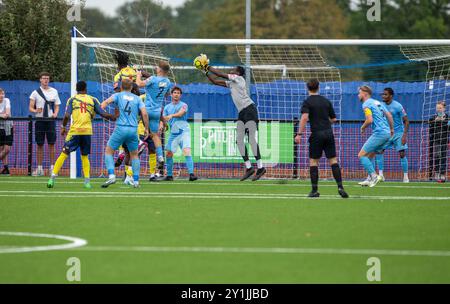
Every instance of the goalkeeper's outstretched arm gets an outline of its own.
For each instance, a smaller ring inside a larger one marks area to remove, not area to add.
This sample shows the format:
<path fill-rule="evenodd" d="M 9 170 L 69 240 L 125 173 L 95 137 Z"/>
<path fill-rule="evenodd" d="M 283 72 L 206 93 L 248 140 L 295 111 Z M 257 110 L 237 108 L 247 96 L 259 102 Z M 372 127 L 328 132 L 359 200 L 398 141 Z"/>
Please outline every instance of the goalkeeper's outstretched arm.
<path fill-rule="evenodd" d="M 230 79 L 229 78 L 228 74 L 224 73 L 221 71 L 217 69 L 210 66 L 209 65 L 206 69 L 208 73 L 209 72 L 212 73 L 218 76 L 219 77 L 226 79 Z"/>
<path fill-rule="evenodd" d="M 212 74 L 208 73 L 206 75 L 208 78 L 213 84 L 225 87 L 227 87 L 226 82 L 223 80 L 216 78 L 210 75 Z"/>

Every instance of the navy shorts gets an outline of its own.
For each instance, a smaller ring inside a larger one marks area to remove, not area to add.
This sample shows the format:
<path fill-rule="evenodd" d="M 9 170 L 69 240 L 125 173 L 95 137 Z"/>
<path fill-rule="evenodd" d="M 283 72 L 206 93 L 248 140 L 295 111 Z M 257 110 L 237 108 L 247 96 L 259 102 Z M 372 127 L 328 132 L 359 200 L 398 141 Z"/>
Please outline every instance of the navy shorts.
<path fill-rule="evenodd" d="M 80 149 L 81 155 L 88 155 L 90 154 L 91 146 L 91 135 L 72 135 L 71 137 L 67 139 L 65 143 L 63 148 L 65 152 L 70 153 L 76 151 L 79 147 Z"/>

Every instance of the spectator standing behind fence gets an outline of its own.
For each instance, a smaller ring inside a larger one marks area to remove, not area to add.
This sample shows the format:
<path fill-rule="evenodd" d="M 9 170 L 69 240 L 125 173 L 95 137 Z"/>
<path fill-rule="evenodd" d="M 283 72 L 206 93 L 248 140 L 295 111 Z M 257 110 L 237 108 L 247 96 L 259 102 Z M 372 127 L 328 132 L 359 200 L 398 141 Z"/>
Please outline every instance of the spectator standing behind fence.
<path fill-rule="evenodd" d="M 450 131 L 450 117 L 445 113 L 446 101 L 439 101 L 436 106 L 436 113 L 433 117 L 429 119 L 429 178 L 433 179 L 433 171 L 435 175 L 434 178 L 437 182 L 445 182 L 447 169 L 447 159 L 448 139 Z"/>
<path fill-rule="evenodd" d="M 44 150 L 45 139 L 47 139 L 51 166 L 50 169 L 50 173 L 53 169 L 53 165 L 55 162 L 55 149 L 54 145 L 56 141 L 56 122 L 55 120 L 58 114 L 61 102 L 57 90 L 49 86 L 50 78 L 50 74 L 46 72 L 42 72 L 40 75 L 40 88 L 32 92 L 30 97 L 29 110 L 31 113 L 35 113 L 37 120 L 35 124 L 35 139 L 37 146 L 37 162 L 38 166 L 32 175 L 37 176 L 44 176 L 44 171 L 42 166 L 44 155 Z M 45 119 L 47 120 L 39 120 L 39 118 Z"/>
<path fill-rule="evenodd" d="M 2 163 L 4 168 L 0 173 L 2 175 L 11 175 L 8 166 L 8 155 L 10 151 L 13 141 L 13 123 L 11 120 L 7 120 L 11 115 L 11 111 L 10 100 L 5 97 L 5 91 L 0 87 L 0 159 Z"/>

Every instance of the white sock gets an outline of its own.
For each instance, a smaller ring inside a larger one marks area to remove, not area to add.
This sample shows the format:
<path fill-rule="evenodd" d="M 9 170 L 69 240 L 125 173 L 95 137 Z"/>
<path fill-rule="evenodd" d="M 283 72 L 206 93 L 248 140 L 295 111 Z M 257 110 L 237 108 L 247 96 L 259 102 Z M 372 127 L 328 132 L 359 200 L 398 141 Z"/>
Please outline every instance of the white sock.
<path fill-rule="evenodd" d="M 248 161 L 245 161 L 245 163 L 246 169 L 250 169 L 251 167 L 251 163 L 248 159 Z"/>
<path fill-rule="evenodd" d="M 38 165 L 38 169 L 39 171 L 43 170 L 43 169 L 42 165 Z"/>
<path fill-rule="evenodd" d="M 408 177 L 408 173 L 404 173 L 404 179 L 410 179 Z"/>
<path fill-rule="evenodd" d="M 162 156 L 158 157 L 158 162 L 164 162 L 164 158 L 165 157 Z"/>
<path fill-rule="evenodd" d="M 383 176 L 383 170 L 379 170 L 379 175 L 382 176 Z"/>
<path fill-rule="evenodd" d="M 259 169 L 263 168 L 263 164 L 261 159 L 257 160 L 257 165 L 258 169 Z"/>
<path fill-rule="evenodd" d="M 377 176 L 377 174 L 376 173 L 372 173 L 371 176 L 371 178 L 376 178 Z"/>
<path fill-rule="evenodd" d="M 113 174 L 110 174 L 109 177 L 109 179 L 114 179 L 117 177 Z"/>

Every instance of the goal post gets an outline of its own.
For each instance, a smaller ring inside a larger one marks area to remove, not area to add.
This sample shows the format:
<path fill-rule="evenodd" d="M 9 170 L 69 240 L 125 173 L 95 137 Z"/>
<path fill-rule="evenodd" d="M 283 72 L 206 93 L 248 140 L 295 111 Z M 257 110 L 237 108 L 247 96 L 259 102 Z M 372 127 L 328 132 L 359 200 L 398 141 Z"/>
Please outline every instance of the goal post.
<path fill-rule="evenodd" d="M 449 65 L 450 59 L 450 40 L 390 40 L 320 39 L 316 40 L 262 39 L 198 39 L 144 38 L 97 38 L 73 37 L 72 42 L 72 91 L 79 76 L 98 84 L 98 99 L 105 99 L 112 94 L 112 79 L 117 71 L 112 55 L 118 50 L 128 53 L 132 65 L 149 71 L 161 59 L 169 60 L 172 68 L 170 76 L 171 80 L 186 88 L 188 98 L 195 98 L 195 107 L 196 118 L 202 116 L 205 121 L 200 124 L 192 119 L 193 154 L 202 178 L 235 177 L 241 173 L 242 162 L 233 143 L 233 126 L 227 122 L 236 120 L 237 115 L 233 114 L 232 103 L 223 89 L 209 85 L 205 77 L 191 65 L 193 58 L 204 51 L 211 60 L 211 65 L 226 71 L 237 65 L 241 65 L 251 72 L 250 95 L 257 105 L 261 121 L 259 133 L 263 158 L 269 168 L 268 178 L 292 178 L 296 169 L 301 178 L 307 178 L 309 162 L 306 136 L 300 145 L 295 145 L 292 136 L 298 126 L 301 104 L 309 96 L 304 83 L 311 78 L 317 78 L 321 83 L 321 93 L 332 102 L 339 120 L 333 127 L 345 178 L 362 178 L 364 173 L 357 160 L 357 152 L 365 141 L 359 134 L 358 120 L 362 119 L 360 104 L 355 98 L 358 85 L 367 84 L 372 85 L 379 99 L 380 90 L 386 85 L 394 85 L 401 102 L 409 102 L 409 95 L 417 94 L 417 87 L 423 87 L 421 94 L 420 113 L 414 113 L 415 123 L 411 132 L 411 155 L 413 179 L 423 180 L 430 167 L 427 143 L 428 126 L 425 122 L 434 114 L 432 110 L 437 99 L 445 99 L 450 85 Z M 392 170 L 394 178 L 399 179 L 398 157 L 391 151 L 386 153 L 385 173 Z M 114 126 L 110 122 L 103 122 L 97 139 L 104 145 Z M 103 171 L 103 158 L 97 155 L 93 162 L 98 171 Z M 333 175 L 323 160 L 320 165 L 326 169 L 320 178 L 329 178 Z M 182 157 L 177 157 L 176 173 L 184 170 Z M 71 159 L 71 178 L 76 177 L 76 159 Z M 220 95 L 222 104 L 218 106 L 210 104 L 215 95 Z M 410 86 L 415 86 L 414 92 L 408 92 Z M 143 157 L 142 163 L 146 169 L 147 162 Z M 199 107 L 199 99 L 205 100 Z M 201 87 L 205 92 L 197 92 Z"/>

